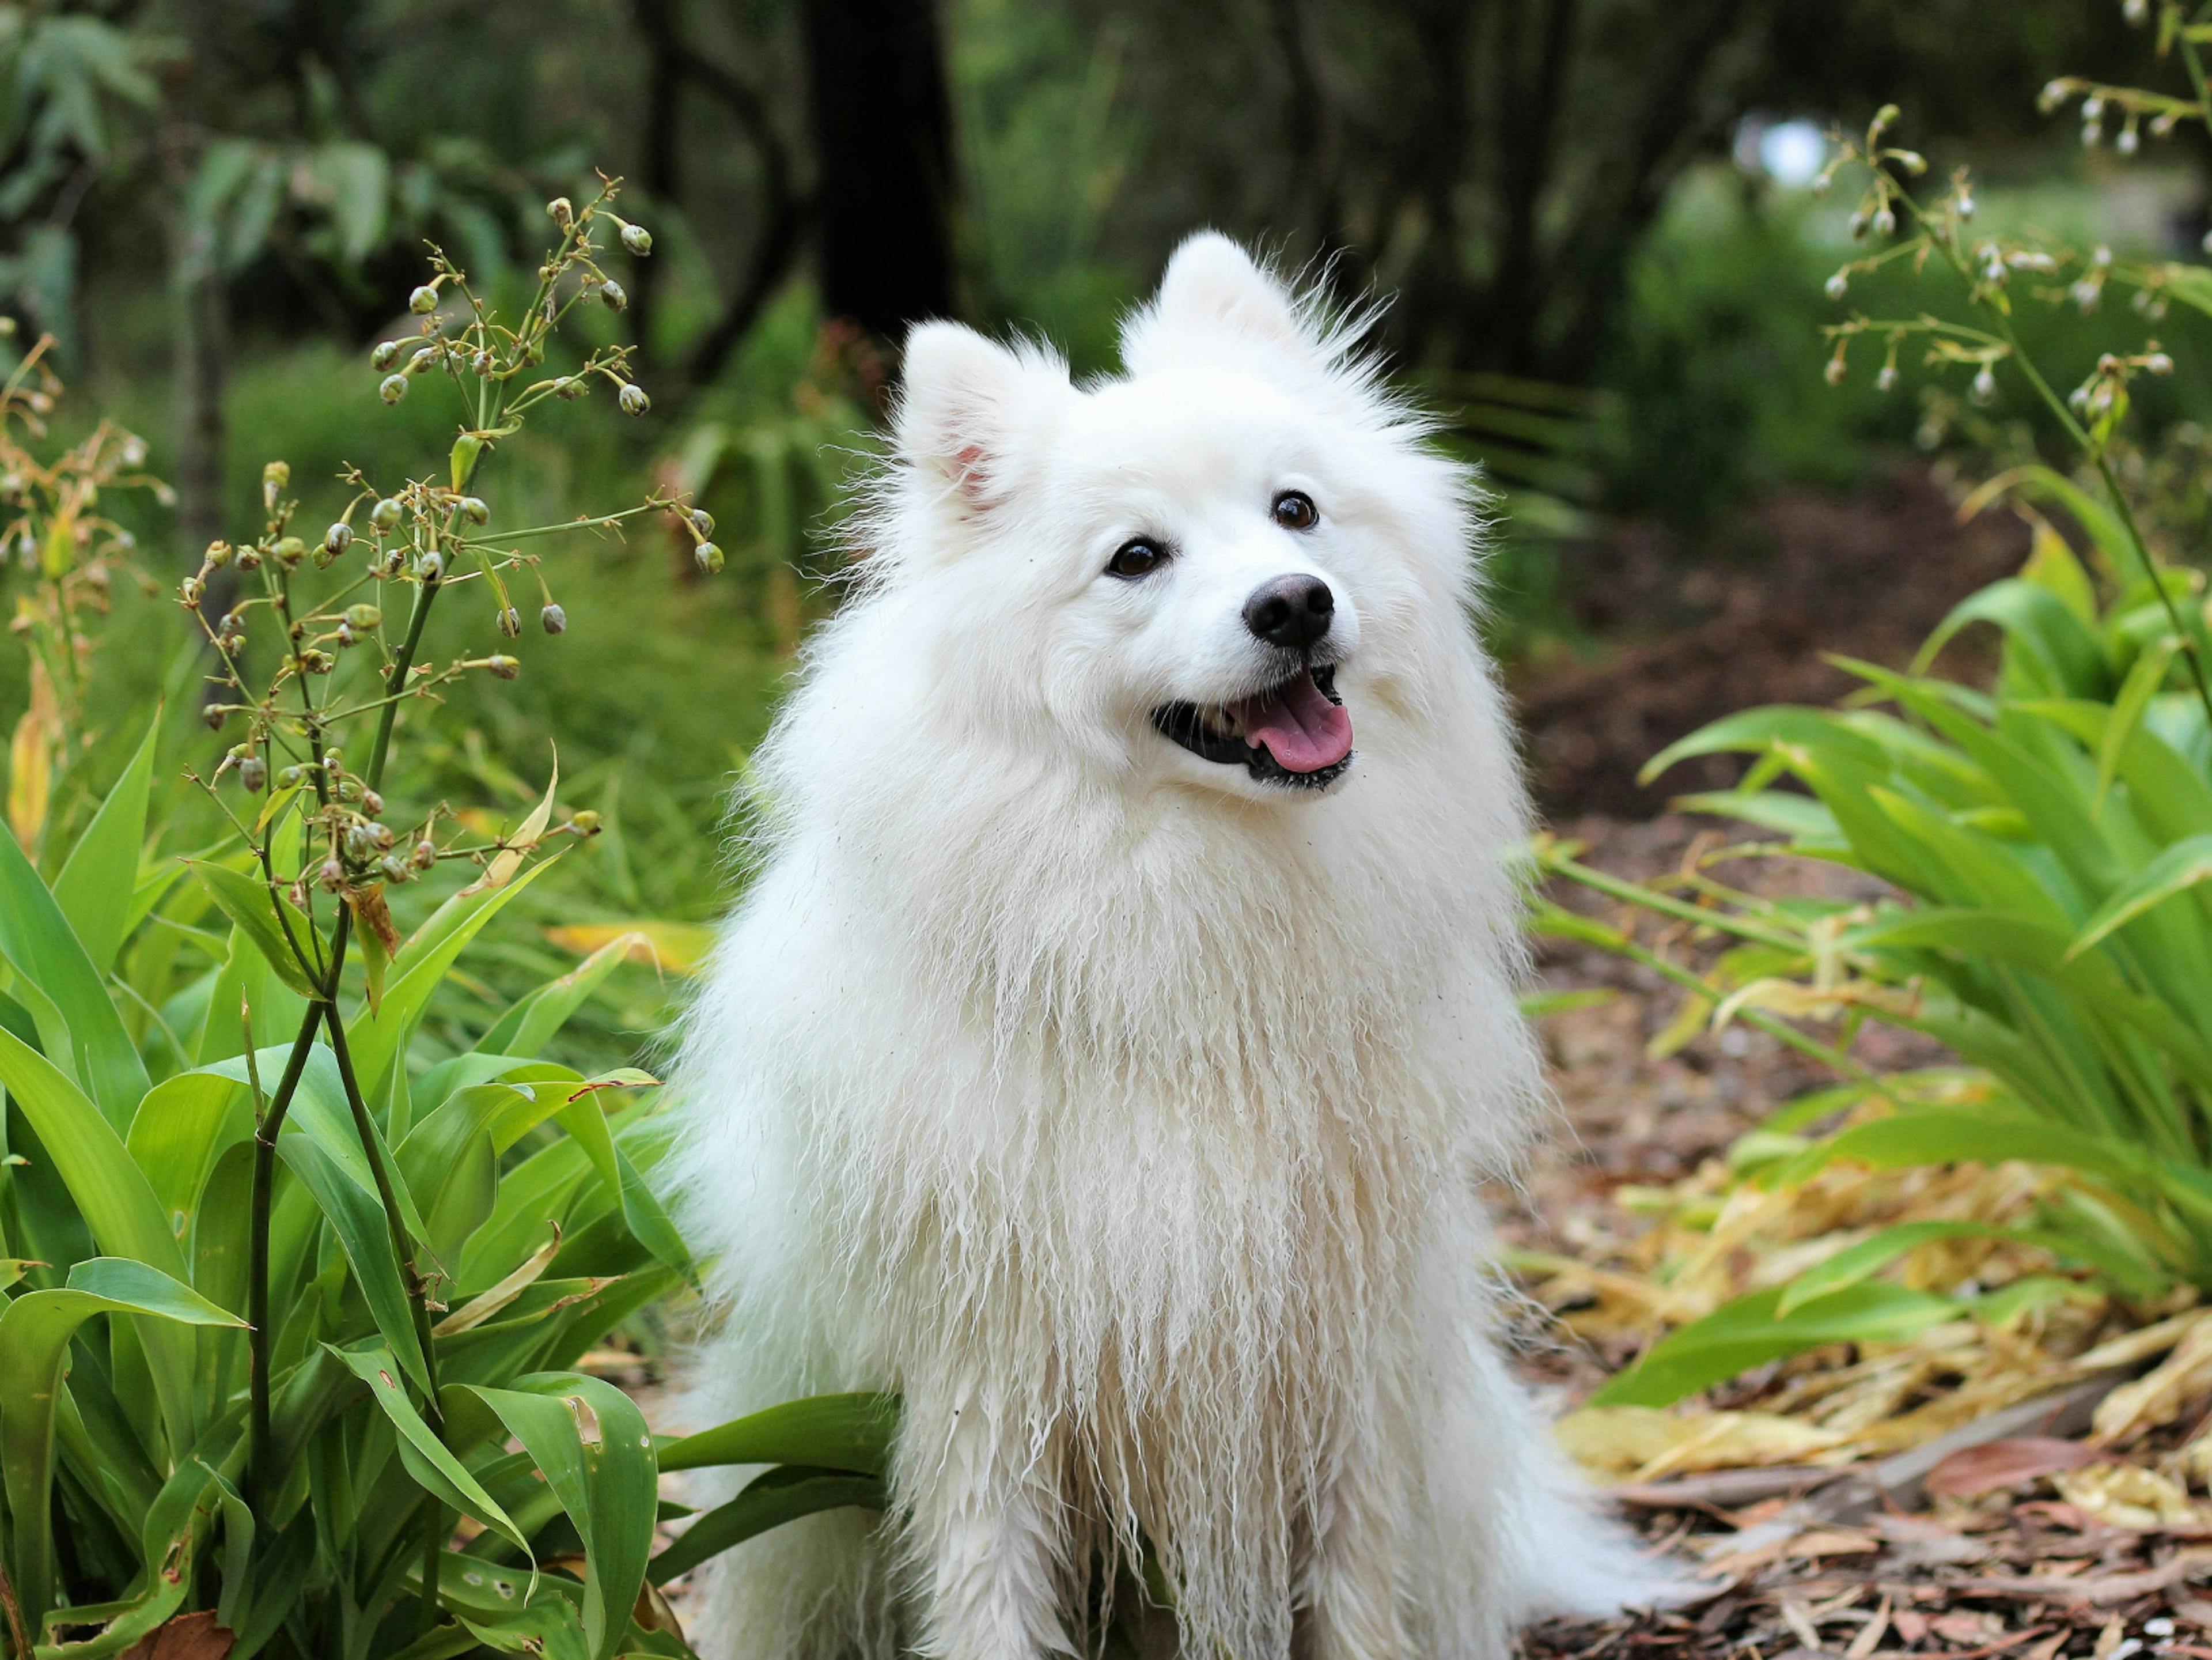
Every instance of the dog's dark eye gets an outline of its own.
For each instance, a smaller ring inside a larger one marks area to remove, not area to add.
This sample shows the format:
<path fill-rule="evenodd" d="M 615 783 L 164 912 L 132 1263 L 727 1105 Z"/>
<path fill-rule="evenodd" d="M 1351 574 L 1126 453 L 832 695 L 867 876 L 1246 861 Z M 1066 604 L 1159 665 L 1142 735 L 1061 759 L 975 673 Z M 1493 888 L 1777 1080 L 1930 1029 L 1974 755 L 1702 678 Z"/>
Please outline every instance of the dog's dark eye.
<path fill-rule="evenodd" d="M 1167 562 L 1168 553 L 1161 544 L 1148 538 L 1137 538 L 1125 544 L 1115 552 L 1108 567 L 1109 574 L 1126 579 L 1135 579 L 1144 576 Z"/>
<path fill-rule="evenodd" d="M 1276 495 L 1272 506 L 1273 516 L 1277 523 L 1286 529 L 1303 530 L 1312 527 L 1317 521 L 1317 510 L 1310 497 L 1300 491 L 1288 490 Z"/>

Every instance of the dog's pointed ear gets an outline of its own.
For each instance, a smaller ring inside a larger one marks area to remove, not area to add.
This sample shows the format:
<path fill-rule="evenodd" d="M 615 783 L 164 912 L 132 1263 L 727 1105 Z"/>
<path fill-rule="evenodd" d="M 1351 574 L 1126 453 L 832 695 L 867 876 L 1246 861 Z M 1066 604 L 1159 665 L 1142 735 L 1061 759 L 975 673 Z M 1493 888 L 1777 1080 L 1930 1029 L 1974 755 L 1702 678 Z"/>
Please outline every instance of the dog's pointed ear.
<path fill-rule="evenodd" d="M 1018 440 L 1035 429 L 1050 397 L 1070 387 L 1066 365 L 1038 348 L 1008 349 L 956 322 L 930 321 L 914 327 L 906 342 L 895 424 L 897 448 L 911 463 L 941 472 L 976 506 L 987 506 L 1001 493 L 1012 468 Z"/>
<path fill-rule="evenodd" d="M 1180 353 L 1182 343 L 1195 338 L 1231 337 L 1291 352 L 1315 353 L 1322 349 L 1289 289 L 1231 239 L 1216 231 L 1200 231 L 1185 240 L 1170 258 L 1155 300 L 1126 320 L 1120 337 L 1125 367 L 1133 374 L 1163 366 Z"/>

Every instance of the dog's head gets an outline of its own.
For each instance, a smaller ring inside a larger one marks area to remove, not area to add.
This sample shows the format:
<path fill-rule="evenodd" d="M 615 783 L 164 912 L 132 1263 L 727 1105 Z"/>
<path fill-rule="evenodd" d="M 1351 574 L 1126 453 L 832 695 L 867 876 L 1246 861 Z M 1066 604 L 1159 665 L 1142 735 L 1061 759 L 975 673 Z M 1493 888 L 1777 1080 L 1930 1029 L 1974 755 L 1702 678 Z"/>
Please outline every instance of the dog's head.
<path fill-rule="evenodd" d="M 919 648 L 944 654 L 930 681 L 958 684 L 965 717 L 1131 778 L 1273 801 L 1310 800 L 1341 786 L 1389 724 L 1437 700 L 1433 659 L 1466 654 L 1468 523 L 1464 480 L 1419 442 L 1419 430 L 1317 306 L 1299 300 L 1228 240 L 1209 233 L 1184 243 L 1154 300 L 1123 328 L 1124 375 L 1077 386 L 1057 356 L 1032 346 L 1002 347 L 957 324 L 923 325 L 909 338 L 896 433 L 900 458 L 883 544 L 892 567 L 880 576 L 912 611 Z"/>

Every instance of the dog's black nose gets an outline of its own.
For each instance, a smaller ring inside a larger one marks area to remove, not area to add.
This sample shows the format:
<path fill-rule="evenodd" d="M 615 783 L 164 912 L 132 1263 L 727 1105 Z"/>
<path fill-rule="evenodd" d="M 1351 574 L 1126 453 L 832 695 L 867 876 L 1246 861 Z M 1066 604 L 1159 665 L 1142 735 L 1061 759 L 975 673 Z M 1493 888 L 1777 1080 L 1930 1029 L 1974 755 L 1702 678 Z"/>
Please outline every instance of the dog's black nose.
<path fill-rule="evenodd" d="M 1249 630 L 1261 640 L 1285 648 L 1305 648 L 1322 639 L 1330 630 L 1334 600 L 1328 584 L 1313 575 L 1294 574 L 1271 579 L 1252 592 L 1242 611 Z"/>

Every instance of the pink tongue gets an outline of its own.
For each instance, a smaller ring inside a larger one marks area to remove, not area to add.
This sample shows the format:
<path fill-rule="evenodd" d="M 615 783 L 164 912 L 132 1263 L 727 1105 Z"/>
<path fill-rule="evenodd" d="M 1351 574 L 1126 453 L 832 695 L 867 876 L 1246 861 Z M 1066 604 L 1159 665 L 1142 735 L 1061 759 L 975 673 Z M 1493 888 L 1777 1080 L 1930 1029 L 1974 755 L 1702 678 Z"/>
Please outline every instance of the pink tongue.
<path fill-rule="evenodd" d="M 1309 672 L 1302 672 L 1279 692 L 1245 700 L 1231 707 L 1243 726 L 1247 742 L 1264 746 L 1284 769 L 1309 774 L 1342 762 L 1353 746 L 1350 714 L 1342 705 L 1332 702 L 1320 691 Z"/>

